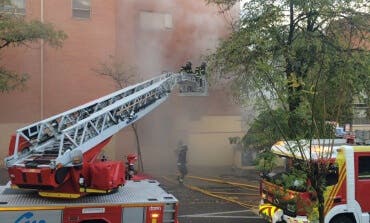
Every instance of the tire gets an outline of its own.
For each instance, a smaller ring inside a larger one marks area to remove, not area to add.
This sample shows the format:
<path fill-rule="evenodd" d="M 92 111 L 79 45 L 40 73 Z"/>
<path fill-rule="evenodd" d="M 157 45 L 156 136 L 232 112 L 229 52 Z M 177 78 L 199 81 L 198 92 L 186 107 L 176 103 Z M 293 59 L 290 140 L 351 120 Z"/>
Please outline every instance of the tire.
<path fill-rule="evenodd" d="M 344 215 L 339 215 L 330 220 L 330 223 L 356 223 L 353 217 L 354 216 L 348 215 L 346 215 L 342 214 Z"/>
<path fill-rule="evenodd" d="M 64 167 L 57 169 L 55 175 L 55 182 L 58 184 L 62 184 L 65 180 L 69 171 L 69 168 L 67 167 Z"/>

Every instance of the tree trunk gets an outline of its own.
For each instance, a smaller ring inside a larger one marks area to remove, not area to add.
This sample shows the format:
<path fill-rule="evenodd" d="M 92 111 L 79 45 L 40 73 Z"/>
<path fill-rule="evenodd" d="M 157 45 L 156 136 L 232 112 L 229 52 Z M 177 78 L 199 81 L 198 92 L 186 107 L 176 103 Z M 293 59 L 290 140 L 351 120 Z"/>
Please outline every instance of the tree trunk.
<path fill-rule="evenodd" d="M 138 124 L 135 123 L 131 124 L 131 126 L 134 132 L 136 141 L 137 148 L 138 160 L 138 171 L 140 172 L 144 172 L 144 168 L 142 158 L 142 156 L 140 142 L 138 133 L 137 129 L 137 125 Z"/>
<path fill-rule="evenodd" d="M 324 198 L 323 196 L 324 192 L 320 190 L 317 191 L 318 200 L 319 204 L 318 205 L 319 221 L 319 223 L 324 223 Z"/>
<path fill-rule="evenodd" d="M 324 223 L 324 217 L 325 219 L 324 212 L 324 204 L 325 200 L 324 197 L 324 193 L 325 187 L 321 186 L 326 184 L 325 183 L 325 179 L 326 173 L 327 173 L 325 164 L 319 164 L 312 162 L 308 165 L 310 165 L 309 170 L 309 178 L 312 187 L 316 193 L 318 205 L 318 217 L 319 223 Z"/>

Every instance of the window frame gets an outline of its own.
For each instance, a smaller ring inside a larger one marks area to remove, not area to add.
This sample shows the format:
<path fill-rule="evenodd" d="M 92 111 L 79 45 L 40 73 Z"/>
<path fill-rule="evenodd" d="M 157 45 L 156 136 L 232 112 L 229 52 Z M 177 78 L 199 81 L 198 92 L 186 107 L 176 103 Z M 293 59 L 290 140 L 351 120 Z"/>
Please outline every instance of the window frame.
<path fill-rule="evenodd" d="M 81 1 L 79 0 L 71 0 L 71 5 L 72 17 L 73 19 L 82 20 L 87 20 L 91 19 L 92 13 L 91 0 L 86 0 L 89 1 L 89 9 L 78 8 L 74 8 L 74 2 L 77 1 Z M 86 17 L 76 16 L 75 11 L 84 12 L 88 12 L 88 17 Z"/>
<path fill-rule="evenodd" d="M 370 161 L 370 156 L 362 155 L 358 157 L 358 179 L 361 180 L 370 180 L 370 165 L 365 166 L 365 167 L 369 167 L 369 169 L 365 171 L 361 171 L 365 169 L 363 168 L 359 168 L 361 167 L 361 163 L 370 163 L 365 161 Z M 369 160 L 364 160 L 364 158 L 368 159 Z"/>
<path fill-rule="evenodd" d="M 141 29 L 148 31 L 172 31 L 174 28 L 173 14 L 167 12 L 153 11 L 141 10 L 139 13 L 139 25 Z"/>
<path fill-rule="evenodd" d="M 8 13 L 16 15 L 26 15 L 26 0 L 10 0 L 11 4 L 4 5 L 0 10 L 1 13 Z M 15 5 L 17 4 L 14 4 L 14 1 L 21 1 L 23 6 L 23 8 L 20 8 Z M 9 7 L 9 9 L 4 9 L 7 7 Z"/>

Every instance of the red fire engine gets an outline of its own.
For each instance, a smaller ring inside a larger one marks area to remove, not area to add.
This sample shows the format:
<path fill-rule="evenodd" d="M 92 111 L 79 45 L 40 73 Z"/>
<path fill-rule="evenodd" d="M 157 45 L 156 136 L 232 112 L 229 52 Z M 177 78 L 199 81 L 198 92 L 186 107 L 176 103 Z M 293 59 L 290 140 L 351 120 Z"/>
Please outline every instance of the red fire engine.
<path fill-rule="evenodd" d="M 149 180 L 142 180 L 140 181 L 127 181 L 124 187 L 118 188 L 116 193 L 101 196 L 97 195 L 91 196 L 85 196 L 78 199 L 48 199 L 38 196 L 36 190 L 30 190 L 22 191 L 11 189 L 10 185 L 0 186 L 0 215 L 1 223 L 99 223 L 160 223 L 171 222 L 178 223 L 177 218 L 177 200 L 173 195 L 169 194 L 162 189 L 157 181 Z"/>
<path fill-rule="evenodd" d="M 324 205 L 325 223 L 366 223 L 370 222 L 369 212 L 370 212 L 369 192 L 370 182 L 370 146 L 358 146 L 346 143 L 346 139 L 327 140 L 315 140 L 311 142 L 311 155 L 314 161 L 322 157 L 328 158 L 327 161 L 331 164 L 329 173 L 326 177 L 326 189 L 324 195 Z M 298 223 L 317 222 L 317 216 L 311 215 L 313 205 L 316 201 L 315 194 L 304 186 L 307 182 L 297 180 L 296 188 L 284 188 L 277 183 L 277 180 L 286 170 L 279 173 L 271 173 L 263 176 L 260 183 L 261 197 L 260 214 L 273 223 L 282 221 Z M 303 154 L 298 152 L 294 153 L 295 159 L 293 159 L 292 145 L 294 147 L 295 142 L 278 142 L 271 148 L 272 152 L 284 158 L 286 163 L 292 164 L 293 160 L 299 161 L 300 157 L 305 156 L 309 157 L 308 154 L 310 142 L 300 142 L 305 146 L 307 153 Z"/>
<path fill-rule="evenodd" d="M 182 95 L 207 95 L 207 88 L 205 76 L 182 71 L 178 73 L 168 73 L 118 91 L 83 105 L 17 130 L 15 135 L 11 139 L 9 147 L 9 156 L 4 159 L 9 172 L 10 182 L 6 187 L 0 187 L 0 214 L 1 222 L 61 222 L 65 223 L 70 222 L 86 223 L 99 222 L 107 223 L 130 222 L 151 223 L 176 222 L 177 200 L 171 195 L 165 193 L 155 181 L 145 181 L 139 182 L 126 180 L 125 173 L 125 164 L 121 161 L 111 161 L 99 158 L 99 154 L 114 134 L 146 115 L 168 98 L 173 88 L 178 84 Z M 128 156 L 127 179 L 131 179 L 133 170 L 132 163 L 137 157 Z M 35 192 L 44 197 L 50 198 L 50 200 L 34 196 Z M 88 194 L 105 194 L 105 196 L 85 196 Z M 143 216 L 139 220 L 136 216 Z M 75 200 L 71 198 L 80 198 Z"/>

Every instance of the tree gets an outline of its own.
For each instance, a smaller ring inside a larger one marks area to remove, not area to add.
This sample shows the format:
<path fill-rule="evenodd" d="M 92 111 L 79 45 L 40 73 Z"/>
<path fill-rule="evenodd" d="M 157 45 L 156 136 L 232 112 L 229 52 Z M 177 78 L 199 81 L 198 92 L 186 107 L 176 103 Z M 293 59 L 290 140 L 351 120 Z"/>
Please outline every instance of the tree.
<path fill-rule="evenodd" d="M 287 128 L 283 127 L 287 120 L 286 112 L 281 109 L 277 109 L 273 111 L 274 115 L 275 116 L 271 116 L 271 111 L 262 111 L 257 117 L 251 125 L 247 132 L 242 139 L 243 146 L 248 149 L 252 149 L 258 151 L 263 151 L 267 148 L 271 148 L 274 143 L 280 139 L 280 128 Z M 274 117 L 280 117 L 277 119 Z M 271 124 L 275 122 L 279 123 Z"/>
<path fill-rule="evenodd" d="M 100 75 L 106 76 L 112 79 L 116 85 L 116 89 L 122 89 L 128 86 L 134 82 L 139 76 L 136 68 L 131 66 L 127 66 L 124 62 L 119 60 L 112 56 L 109 56 L 109 62 L 105 62 L 100 64 L 100 68 L 96 69 L 93 69 L 94 72 Z M 137 149 L 138 157 L 138 169 L 143 172 L 144 168 L 142 160 L 142 156 L 137 122 L 134 122 L 130 125 L 133 130 L 135 137 Z"/>
<path fill-rule="evenodd" d="M 249 0 L 243 7 L 243 14 L 239 24 L 227 40 L 222 42 L 214 54 L 209 56 L 209 63 L 216 80 L 225 79 L 231 80 L 234 93 L 243 101 L 248 101 L 248 97 L 257 97 L 260 104 L 264 105 L 263 110 L 270 113 L 273 125 L 279 130 L 280 138 L 286 141 L 295 139 L 298 148 L 291 148 L 292 152 L 298 150 L 302 155 L 305 149 L 299 140 L 304 139 L 312 140 L 328 135 L 333 137 L 333 131 L 327 126 L 327 121 L 346 122 L 351 120 L 352 113 L 351 108 L 354 97 L 361 94 L 367 94 L 370 86 L 370 52 L 365 47 L 369 40 L 369 5 L 368 1 L 330 0 Z M 329 171 L 328 164 L 313 162 L 312 157 L 313 152 L 310 148 L 309 157 L 304 157 L 304 161 L 301 165 L 318 197 L 319 222 L 324 222 L 324 205 L 325 177 Z M 208 0 L 209 3 L 222 4 L 226 10 L 239 1 L 233 0 Z M 281 126 L 275 108 L 282 109 L 288 117 L 286 122 Z"/>
<path fill-rule="evenodd" d="M 30 43 L 36 42 L 42 39 L 47 43 L 53 47 L 60 47 L 67 36 L 63 31 L 55 29 L 53 25 L 49 23 L 43 23 L 37 20 L 27 21 L 24 16 L 15 14 L 4 9 L 9 8 L 11 4 L 9 0 L 0 0 L 0 50 L 9 47 L 26 46 Z M 0 66 L 0 92 L 10 91 L 24 85 L 28 77 L 27 74 L 19 74 L 9 70 L 2 66 Z"/>

